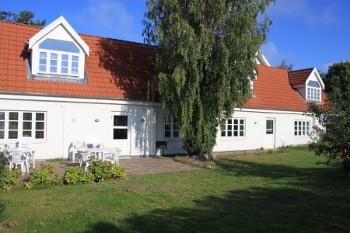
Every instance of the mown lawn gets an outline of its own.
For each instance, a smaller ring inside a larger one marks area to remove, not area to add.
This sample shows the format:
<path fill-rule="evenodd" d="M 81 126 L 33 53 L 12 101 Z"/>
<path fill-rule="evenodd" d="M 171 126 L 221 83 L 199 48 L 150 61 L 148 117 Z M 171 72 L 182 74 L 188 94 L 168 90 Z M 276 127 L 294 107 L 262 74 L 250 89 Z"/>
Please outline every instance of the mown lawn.
<path fill-rule="evenodd" d="M 250 232 L 254 233 L 325 232 L 350 232 L 350 177 L 344 174 L 338 162 L 329 166 L 324 164 L 324 159 L 315 156 L 304 148 L 294 148 L 282 153 L 269 153 L 232 157 L 225 157 L 217 160 L 220 169 L 130 177 L 126 180 L 106 182 L 98 184 L 56 187 L 51 187 L 39 190 L 19 190 L 0 193 L 0 232 L 83 232 L 87 233 L 106 232 L 158 232 L 162 233 L 175 232 Z"/>

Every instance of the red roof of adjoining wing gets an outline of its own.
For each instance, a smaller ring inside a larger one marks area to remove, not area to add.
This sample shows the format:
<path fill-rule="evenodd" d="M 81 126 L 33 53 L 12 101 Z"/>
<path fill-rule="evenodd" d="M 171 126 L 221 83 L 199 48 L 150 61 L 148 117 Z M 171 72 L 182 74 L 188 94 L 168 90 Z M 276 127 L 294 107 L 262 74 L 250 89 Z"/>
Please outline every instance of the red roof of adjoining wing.
<path fill-rule="evenodd" d="M 85 35 L 80 35 L 90 48 L 91 54 L 86 59 L 86 65 L 87 83 L 57 82 L 51 81 L 27 80 L 25 60 L 22 55 L 27 41 L 40 30 L 40 28 L 31 26 L 0 21 L 0 92 L 14 92 L 69 96 L 72 97 L 85 97 L 114 98 L 144 100 L 147 96 L 147 83 L 154 77 L 155 52 L 154 48 L 142 44 L 98 37 Z"/>
<path fill-rule="evenodd" d="M 288 72 L 283 69 L 268 67 L 260 65 L 258 67 L 258 78 L 253 82 L 254 90 L 254 97 L 248 100 L 245 106 L 246 108 L 265 109 L 286 110 L 293 111 L 307 111 L 308 107 L 307 104 L 298 92 L 294 89 L 293 89 L 289 83 L 288 76 Z"/>
<path fill-rule="evenodd" d="M 306 81 L 309 76 L 313 70 L 313 68 L 309 68 L 305 69 L 292 71 L 288 71 L 288 73 L 289 81 L 292 86 L 300 84 L 305 84 Z"/>

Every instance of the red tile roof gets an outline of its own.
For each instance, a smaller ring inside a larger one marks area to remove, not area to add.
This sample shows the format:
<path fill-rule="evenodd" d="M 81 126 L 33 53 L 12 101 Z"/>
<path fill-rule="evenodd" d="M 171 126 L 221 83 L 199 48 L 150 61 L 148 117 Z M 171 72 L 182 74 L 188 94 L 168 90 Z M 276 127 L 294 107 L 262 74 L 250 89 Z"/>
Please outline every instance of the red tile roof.
<path fill-rule="evenodd" d="M 313 70 L 313 68 L 309 68 L 305 69 L 292 71 L 288 71 L 288 73 L 289 81 L 292 86 L 300 84 L 305 84 L 306 81 L 309 76 Z"/>
<path fill-rule="evenodd" d="M 138 100 L 145 99 L 147 95 L 147 88 L 148 80 L 152 79 L 154 75 L 155 51 L 152 47 L 137 43 L 98 37 L 81 34 L 82 39 L 87 43 L 91 51 L 90 55 L 86 59 L 86 69 L 88 84 L 78 83 L 70 83 L 36 80 L 27 80 L 25 60 L 22 55 L 27 41 L 40 30 L 40 28 L 26 25 L 0 21 L 0 92 L 9 92 L 32 93 L 55 95 L 87 97 L 134 99 Z"/>
<path fill-rule="evenodd" d="M 294 89 L 290 86 L 288 78 L 288 72 L 284 69 L 275 68 L 259 65 L 258 68 L 258 78 L 254 82 L 254 96 L 246 103 L 245 107 L 257 109 L 274 109 L 279 110 L 302 111 L 306 111 L 308 108 L 307 104 L 299 93 Z"/>
<path fill-rule="evenodd" d="M 87 43 L 91 51 L 90 55 L 86 59 L 86 71 L 88 79 L 88 83 L 71 83 L 49 81 L 31 80 L 27 80 L 25 60 L 22 55 L 25 50 L 27 41 L 40 30 L 40 28 L 31 26 L 0 21 L 0 92 L 17 93 L 29 93 L 75 97 L 117 98 L 124 99 L 142 100 L 146 99 L 147 93 L 147 83 L 154 77 L 155 65 L 155 52 L 154 48 L 138 43 L 124 41 L 98 37 L 81 34 L 82 39 Z M 247 101 L 245 107 L 257 109 L 269 109 L 299 111 L 307 111 L 307 105 L 299 93 L 290 86 L 289 82 L 288 73 L 286 70 L 258 65 L 258 79 L 254 81 L 254 97 Z M 292 77 L 304 77 L 304 73 L 298 76 L 299 72 L 292 72 Z M 295 78 L 296 81 L 302 78 Z"/>

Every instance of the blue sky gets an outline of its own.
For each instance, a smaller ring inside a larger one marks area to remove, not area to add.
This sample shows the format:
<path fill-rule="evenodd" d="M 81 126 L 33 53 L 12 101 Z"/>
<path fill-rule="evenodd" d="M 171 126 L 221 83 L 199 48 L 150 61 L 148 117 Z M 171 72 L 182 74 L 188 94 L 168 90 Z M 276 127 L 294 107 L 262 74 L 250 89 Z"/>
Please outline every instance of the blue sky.
<path fill-rule="evenodd" d="M 315 66 L 325 72 L 329 64 L 342 60 L 350 59 L 350 29 L 349 25 L 350 19 L 350 1 L 346 0 L 276 0 L 276 4 L 271 6 L 268 11 L 273 23 L 266 42 L 261 49 L 272 65 L 277 65 L 284 59 L 293 64 L 296 69 Z M 1 0 L 0 10 L 17 12 L 23 10 L 30 10 L 35 13 L 37 19 L 45 19 L 50 22 L 62 14 L 78 32 L 88 34 L 140 42 L 144 41 L 141 35 L 143 28 L 142 22 L 146 9 L 145 0 L 62 0 L 58 1 L 38 0 Z"/>

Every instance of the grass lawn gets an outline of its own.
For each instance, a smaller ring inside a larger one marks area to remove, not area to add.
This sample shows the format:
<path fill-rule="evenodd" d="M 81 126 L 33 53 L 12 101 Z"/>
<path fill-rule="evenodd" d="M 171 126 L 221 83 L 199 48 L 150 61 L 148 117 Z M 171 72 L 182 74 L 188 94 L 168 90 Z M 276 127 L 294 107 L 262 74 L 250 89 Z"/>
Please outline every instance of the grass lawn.
<path fill-rule="evenodd" d="M 108 232 L 142 232 L 146 233 L 155 232 L 165 233 L 172 232 L 198 232 L 202 233 L 217 232 L 287 233 L 292 232 L 350 232 L 350 177 L 344 174 L 339 163 L 334 163 L 329 166 L 324 164 L 325 160 L 302 148 L 292 148 L 283 153 L 269 153 L 232 157 L 224 157 L 217 160 L 218 169 L 130 177 L 126 180 L 106 182 L 99 184 L 53 187 L 37 190 L 21 190 L 0 192 L 0 232 L 83 232 L 87 233 Z"/>

